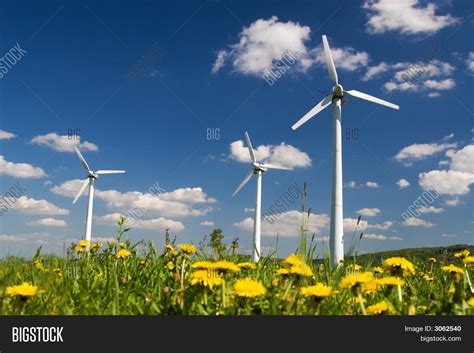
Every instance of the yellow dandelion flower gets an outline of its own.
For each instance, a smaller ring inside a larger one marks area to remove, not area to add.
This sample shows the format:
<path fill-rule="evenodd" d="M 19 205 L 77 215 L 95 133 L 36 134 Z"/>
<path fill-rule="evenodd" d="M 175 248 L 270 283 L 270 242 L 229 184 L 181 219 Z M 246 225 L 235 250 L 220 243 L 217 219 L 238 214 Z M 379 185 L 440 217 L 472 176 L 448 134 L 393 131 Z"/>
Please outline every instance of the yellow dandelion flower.
<path fill-rule="evenodd" d="M 422 278 L 426 281 L 431 282 L 429 281 L 433 281 L 434 278 L 428 275 L 429 274 L 424 274 Z"/>
<path fill-rule="evenodd" d="M 234 285 L 234 292 L 233 290 L 234 295 L 242 297 L 254 297 L 264 295 L 266 291 L 265 287 L 260 283 L 251 279 L 239 279 Z"/>
<path fill-rule="evenodd" d="M 121 242 L 118 244 L 120 248 L 126 248 L 127 246 L 128 245 L 124 242 Z"/>
<path fill-rule="evenodd" d="M 168 244 L 168 245 L 165 246 L 165 249 L 170 252 L 176 251 L 175 250 L 173 246 Z"/>
<path fill-rule="evenodd" d="M 275 272 L 275 275 L 289 275 L 290 273 L 289 269 L 283 268 L 279 269 Z"/>
<path fill-rule="evenodd" d="M 379 288 L 379 284 L 378 284 L 377 280 L 372 280 L 368 282 L 365 285 L 364 289 L 364 293 L 368 294 L 372 294 L 377 292 Z"/>
<path fill-rule="evenodd" d="M 12 296 L 19 296 L 23 298 L 31 297 L 41 293 L 43 291 L 39 291 L 37 286 L 35 286 L 27 282 L 24 282 L 20 285 L 16 285 L 7 287 L 6 291 L 7 295 Z"/>
<path fill-rule="evenodd" d="M 166 266 L 169 270 L 173 270 L 175 266 L 173 262 L 171 261 L 169 261 Z"/>
<path fill-rule="evenodd" d="M 385 271 L 384 270 L 382 267 L 378 266 L 373 268 L 373 273 L 380 274 L 381 274 Z"/>
<path fill-rule="evenodd" d="M 450 287 L 447 292 L 450 294 L 454 294 L 455 292 L 455 287 L 454 286 L 450 286 Z"/>
<path fill-rule="evenodd" d="M 351 273 L 349 274 L 341 280 L 340 284 L 339 284 L 341 288 L 352 288 L 361 285 L 365 284 L 372 280 L 373 276 L 374 275 L 370 272 L 354 272 L 356 273 Z"/>
<path fill-rule="evenodd" d="M 456 274 L 461 274 L 464 272 L 463 269 L 452 264 L 447 265 L 449 266 L 443 266 L 441 269 L 445 272 L 455 275 Z"/>
<path fill-rule="evenodd" d="M 74 248 L 74 251 L 78 253 L 84 252 L 85 250 L 85 248 L 84 247 L 80 245 L 76 245 Z"/>
<path fill-rule="evenodd" d="M 122 259 L 126 258 L 131 255 L 131 252 L 125 249 L 120 249 L 118 252 L 117 250 L 116 257 Z"/>
<path fill-rule="evenodd" d="M 101 243 L 93 243 L 91 247 L 93 248 L 91 249 L 98 249 L 102 247 L 104 245 Z"/>
<path fill-rule="evenodd" d="M 303 287 L 300 289 L 300 293 L 304 296 L 307 297 L 324 298 L 330 296 L 332 293 L 332 288 L 325 285 L 321 283 L 317 283 L 316 285 Z"/>
<path fill-rule="evenodd" d="M 377 283 L 381 286 L 396 286 L 400 285 L 401 286 L 405 284 L 405 281 L 402 279 L 397 277 L 391 276 L 389 277 L 385 277 L 377 279 Z"/>
<path fill-rule="evenodd" d="M 139 261 L 139 265 L 145 266 L 144 265 L 146 264 L 146 260 L 142 259 Z"/>
<path fill-rule="evenodd" d="M 214 263 L 209 261 L 197 261 L 191 265 L 191 268 L 196 269 L 210 269 L 214 268 Z"/>
<path fill-rule="evenodd" d="M 390 269 L 395 272 L 402 272 L 404 275 L 409 274 L 414 274 L 415 272 L 415 267 L 411 262 L 406 259 L 402 257 L 393 257 L 389 258 L 384 261 L 382 266 L 385 268 Z"/>
<path fill-rule="evenodd" d="M 391 307 L 387 302 L 383 301 L 380 302 L 373 305 L 368 306 L 366 312 L 367 310 L 367 314 L 372 315 L 378 315 L 388 313 L 393 313 L 393 309 Z"/>
<path fill-rule="evenodd" d="M 213 264 L 213 268 L 218 271 L 221 272 L 238 272 L 241 270 L 240 267 L 235 264 L 235 263 L 227 261 L 218 261 Z"/>
<path fill-rule="evenodd" d="M 80 240 L 79 245 L 83 247 L 86 247 L 90 245 L 89 241 L 85 240 Z"/>
<path fill-rule="evenodd" d="M 183 253 L 187 254 L 191 254 L 197 251 L 197 248 L 192 244 L 178 244 L 177 246 Z"/>
<path fill-rule="evenodd" d="M 469 299 L 468 304 L 473 307 L 474 307 L 474 297 L 473 297 Z"/>
<path fill-rule="evenodd" d="M 355 271 L 360 271 L 362 268 L 362 266 L 357 264 L 350 264 L 347 266 L 347 270 L 348 269 Z"/>
<path fill-rule="evenodd" d="M 241 262 L 243 263 L 238 263 L 237 266 L 242 269 L 254 269 L 256 268 L 256 264 L 255 263 L 247 262 Z"/>
<path fill-rule="evenodd" d="M 417 309 L 420 311 L 425 312 L 428 310 L 428 306 L 423 305 L 419 305 Z"/>
<path fill-rule="evenodd" d="M 463 260 L 464 264 L 469 265 L 474 265 L 474 256 L 469 256 L 467 257 Z"/>
<path fill-rule="evenodd" d="M 463 259 L 468 257 L 470 253 L 470 251 L 466 249 L 460 252 L 455 253 L 454 255 L 456 258 L 460 258 Z"/>
<path fill-rule="evenodd" d="M 42 271 L 45 271 L 45 269 L 41 261 L 39 260 L 35 260 L 34 263 L 35 268 Z"/>
<path fill-rule="evenodd" d="M 311 269 L 308 265 L 304 263 L 299 263 L 301 264 L 294 265 L 290 267 L 289 272 L 292 274 L 294 274 L 302 276 L 309 277 L 313 276 L 313 273 Z"/>
<path fill-rule="evenodd" d="M 431 258 L 428 259 L 428 261 L 432 263 L 436 263 L 437 262 L 436 258 L 431 257 Z"/>
<path fill-rule="evenodd" d="M 175 257 L 179 255 L 178 251 L 173 251 L 171 252 L 172 256 L 174 256 Z"/>
<path fill-rule="evenodd" d="M 297 254 L 290 254 L 283 262 L 284 264 L 290 266 L 300 265 L 303 262 L 301 256 Z"/>
<path fill-rule="evenodd" d="M 205 270 L 196 270 L 198 271 L 194 271 L 191 275 L 190 281 L 191 285 L 194 285 L 199 284 L 205 287 L 213 288 L 215 286 L 222 285 L 224 281 L 221 277 L 215 275 L 211 276 L 209 275 L 209 271 Z"/>

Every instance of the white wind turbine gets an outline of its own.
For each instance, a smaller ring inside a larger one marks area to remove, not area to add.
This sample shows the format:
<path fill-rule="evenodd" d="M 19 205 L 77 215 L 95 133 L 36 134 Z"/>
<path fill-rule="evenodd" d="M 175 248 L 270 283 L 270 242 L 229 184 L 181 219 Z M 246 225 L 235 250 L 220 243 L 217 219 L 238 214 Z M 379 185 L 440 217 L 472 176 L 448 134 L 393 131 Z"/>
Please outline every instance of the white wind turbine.
<path fill-rule="evenodd" d="M 341 100 L 345 94 L 389 107 L 398 110 L 399 106 L 386 101 L 355 90 L 346 90 L 339 84 L 336 69 L 326 35 L 323 35 L 322 38 L 328 71 L 330 79 L 335 83 L 331 94 L 327 96 L 297 122 L 291 128 L 295 130 L 331 104 L 333 107 L 333 143 L 332 147 L 333 159 L 332 176 L 333 180 L 332 185 L 331 212 L 330 235 L 330 254 L 332 263 L 337 266 L 344 257 L 343 234 L 343 194 L 342 171 L 342 154 L 341 131 Z"/>
<path fill-rule="evenodd" d="M 86 222 L 85 233 L 85 237 L 84 239 L 90 243 L 91 241 L 92 217 L 93 205 L 94 183 L 99 177 L 99 175 L 112 174 L 120 174 L 126 172 L 123 170 L 102 170 L 92 171 L 85 159 L 80 152 L 78 148 L 74 146 L 75 151 L 88 174 L 74 200 L 73 199 L 73 204 L 77 203 L 76 202 L 83 193 L 87 186 L 89 186 L 88 204 Z"/>
<path fill-rule="evenodd" d="M 244 132 L 251 161 L 252 168 L 237 188 L 232 195 L 232 197 L 236 195 L 251 178 L 253 174 L 257 174 L 257 180 L 256 203 L 255 209 L 254 230 L 253 253 L 253 261 L 258 263 L 261 253 L 260 241 L 261 227 L 261 197 L 262 175 L 270 169 L 291 170 L 293 169 L 291 168 L 265 163 L 261 163 L 257 162 L 252 146 L 248 133 Z"/>

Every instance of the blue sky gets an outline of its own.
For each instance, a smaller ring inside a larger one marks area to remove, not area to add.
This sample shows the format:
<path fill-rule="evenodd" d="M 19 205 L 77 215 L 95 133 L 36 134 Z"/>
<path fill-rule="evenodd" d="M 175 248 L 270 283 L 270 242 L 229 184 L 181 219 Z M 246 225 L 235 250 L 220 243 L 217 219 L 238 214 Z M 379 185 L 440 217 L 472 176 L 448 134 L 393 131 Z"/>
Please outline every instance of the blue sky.
<path fill-rule="evenodd" d="M 474 167 L 472 83 L 474 72 L 474 61 L 472 4 L 468 1 L 431 1 L 400 0 L 394 8 L 388 0 L 343 2 L 261 2 L 197 1 L 160 3 L 142 2 L 29 2 L 4 4 L 0 18 L 0 65 L 5 68 L 0 83 L 1 145 L 0 175 L 2 196 L 18 183 L 27 191 L 0 217 L 0 254 L 28 255 L 41 244 L 47 252 L 62 252 L 63 245 L 81 239 L 85 225 L 86 196 L 73 205 L 72 200 L 84 173 L 72 146 L 77 144 L 93 169 L 126 169 L 125 175 L 108 175 L 98 179 L 94 208 L 93 236 L 103 241 L 114 235 L 116 215 L 138 207 L 145 211 L 133 224 L 129 236 L 134 240 L 153 240 L 160 245 L 167 226 L 180 242 L 196 242 L 219 226 L 229 242 L 239 236 L 242 253 L 251 249 L 255 179 L 234 198 L 230 196 L 248 170 L 243 134 L 247 129 L 260 159 L 292 167 L 294 171 L 271 171 L 263 176 L 263 213 L 293 185 L 308 182 L 307 207 L 311 207 L 310 230 L 316 233 L 320 250 L 329 232 L 331 160 L 331 114 L 326 110 L 294 132 L 289 127 L 333 89 L 321 56 L 321 35 L 327 33 L 343 88 L 359 90 L 401 105 L 400 112 L 349 97 L 343 108 L 343 131 L 358 131 L 358 139 L 343 139 L 344 207 L 346 248 L 352 236 L 356 218 L 362 214 L 359 230 L 366 234 L 359 248 L 364 252 L 418 246 L 435 246 L 462 243 L 473 244 L 473 201 Z M 275 222 L 262 221 L 262 247 L 273 248 L 279 235 L 280 254 L 288 254 L 298 246 L 300 199 L 288 205 Z M 417 218 L 407 222 L 400 216 L 415 200 L 435 184 L 440 195 L 416 213 Z M 299 54 L 272 85 L 262 78 L 289 52 Z M 167 191 L 157 197 L 146 192 L 155 184 Z M 8 52 L 20 58 L 13 65 L 3 61 Z M 69 139 L 67 133 L 80 128 L 80 137 Z M 408 71 L 417 73 L 411 81 L 403 78 Z M 129 72 L 135 73 L 135 81 L 124 78 Z M 209 140 L 209 131 L 218 132 Z"/>

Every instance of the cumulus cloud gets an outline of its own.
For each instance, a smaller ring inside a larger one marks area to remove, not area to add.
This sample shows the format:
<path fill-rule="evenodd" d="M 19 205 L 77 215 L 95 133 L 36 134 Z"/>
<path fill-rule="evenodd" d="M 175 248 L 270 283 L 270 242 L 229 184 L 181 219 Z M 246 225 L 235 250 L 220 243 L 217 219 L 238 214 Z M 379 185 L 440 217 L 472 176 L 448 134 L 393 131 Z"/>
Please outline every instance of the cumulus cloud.
<path fill-rule="evenodd" d="M 358 218 L 345 218 L 343 221 L 343 225 L 344 233 L 349 233 L 353 232 L 357 229 L 358 231 L 373 230 L 387 230 L 391 228 L 394 223 L 395 222 L 389 221 L 385 221 L 381 224 L 370 224 L 366 221 L 364 220 L 360 220 L 358 224 Z"/>
<path fill-rule="evenodd" d="M 212 221 L 202 221 L 200 224 L 200 225 L 205 226 L 213 226 L 216 224 Z"/>
<path fill-rule="evenodd" d="M 432 213 L 437 214 L 444 212 L 444 209 L 442 208 L 437 208 L 433 206 L 426 207 L 424 206 L 417 209 L 417 211 L 424 214 L 428 213 Z"/>
<path fill-rule="evenodd" d="M 244 212 L 255 212 L 255 208 L 244 208 Z"/>
<path fill-rule="evenodd" d="M 372 217 L 376 216 L 380 213 L 380 209 L 376 208 L 363 208 L 357 211 L 356 212 L 356 213 L 362 215 L 360 216 L 368 217 Z"/>
<path fill-rule="evenodd" d="M 174 232 L 182 231 L 185 227 L 183 223 L 162 217 L 157 218 L 147 219 L 142 219 L 126 218 L 125 224 L 129 227 L 139 229 L 143 229 L 154 230 L 160 232 L 162 232 L 168 229 Z M 117 222 L 122 214 L 118 213 L 109 214 L 95 218 L 98 223 L 106 225 L 111 225 L 115 226 Z"/>
<path fill-rule="evenodd" d="M 64 227 L 68 226 L 66 221 L 53 218 L 43 218 L 34 221 L 28 222 L 28 225 L 35 226 L 39 226 L 58 227 Z"/>
<path fill-rule="evenodd" d="M 16 137 L 16 135 L 12 133 L 0 129 L 0 140 L 6 139 L 10 139 Z"/>
<path fill-rule="evenodd" d="M 440 153 L 449 149 L 455 148 L 457 147 L 457 143 L 440 142 L 442 143 L 416 143 L 405 147 L 400 150 L 395 156 L 395 160 L 402 163 L 407 166 L 411 166 L 414 161 L 422 160 Z"/>
<path fill-rule="evenodd" d="M 368 32 L 374 34 L 380 34 L 389 31 L 395 31 L 404 34 L 412 35 L 419 34 L 433 34 L 442 29 L 456 24 L 459 20 L 449 14 L 441 15 L 436 4 L 423 2 L 416 0 L 366 0 L 363 5 L 363 9 L 367 11 L 367 20 L 366 27 Z"/>
<path fill-rule="evenodd" d="M 402 225 L 406 226 L 415 227 L 421 227 L 430 228 L 435 226 L 436 225 L 428 221 L 419 218 L 413 217 L 407 217 L 402 224 Z"/>
<path fill-rule="evenodd" d="M 371 181 L 367 181 L 366 184 L 367 187 L 370 188 L 379 188 L 379 184 L 376 182 Z"/>
<path fill-rule="evenodd" d="M 212 207 L 208 206 L 215 203 L 216 199 L 208 196 L 200 187 L 188 188 L 180 188 L 172 191 L 159 193 L 145 193 L 137 191 L 131 191 L 123 193 L 116 190 L 107 190 L 103 191 L 96 188 L 94 193 L 94 197 L 105 201 L 109 209 L 122 212 L 128 212 L 133 216 L 144 214 L 148 216 L 180 217 L 195 216 L 203 216 L 212 211 Z M 61 185 L 51 188 L 52 192 L 59 195 L 72 198 L 76 195 L 82 183 L 80 179 L 68 180 Z"/>
<path fill-rule="evenodd" d="M 419 173 L 419 184 L 424 190 L 435 188 L 440 194 L 447 195 L 463 195 L 469 193 L 470 189 L 470 185 L 474 183 L 474 145 L 468 145 L 457 151 L 452 150 L 446 151 L 446 156 L 450 158 L 449 170 L 434 170 L 424 173 Z"/>
<path fill-rule="evenodd" d="M 74 152 L 74 146 L 83 151 L 98 151 L 98 146 L 88 141 L 81 142 L 80 138 L 71 138 L 66 135 L 59 135 L 53 132 L 43 135 L 39 135 L 35 137 L 31 140 L 31 143 L 41 145 L 52 149 L 61 152 Z"/>
<path fill-rule="evenodd" d="M 69 210 L 61 208 L 51 203 L 44 199 L 38 200 L 24 196 L 19 197 L 14 204 L 13 202 L 11 208 L 19 212 L 28 214 L 49 215 L 69 215 Z"/>
<path fill-rule="evenodd" d="M 263 162 L 275 164 L 291 168 L 305 168 L 311 166 L 311 160 L 307 153 L 301 151 L 297 148 L 291 145 L 288 145 L 283 142 L 279 145 L 259 145 L 254 151 L 256 158 L 259 162 Z M 250 163 L 250 158 L 248 149 L 240 139 L 239 141 L 235 141 L 230 144 L 230 158 L 242 163 Z"/>
<path fill-rule="evenodd" d="M 354 189 L 357 185 L 355 181 L 350 181 L 348 182 L 343 184 L 344 189 L 345 188 Z"/>
<path fill-rule="evenodd" d="M 46 174 L 43 169 L 34 166 L 30 164 L 24 163 L 16 163 L 7 161 L 3 155 L 0 155 L 0 174 L 11 176 L 18 178 L 40 178 L 46 176 Z"/>
<path fill-rule="evenodd" d="M 362 79 L 364 81 L 368 81 L 379 76 L 381 74 L 390 70 L 391 66 L 385 62 L 382 62 L 378 64 L 373 66 L 368 67 L 366 72 Z"/>
<path fill-rule="evenodd" d="M 443 237 L 449 237 L 447 238 L 451 237 L 455 237 L 458 235 L 454 234 L 445 234 L 447 233 L 440 235 Z"/>
<path fill-rule="evenodd" d="M 261 231 L 262 235 L 271 236 L 292 237 L 297 237 L 300 235 L 301 227 L 301 212 L 294 210 L 282 213 L 278 218 L 269 216 L 263 218 L 261 225 Z M 325 214 L 311 214 L 309 220 L 307 229 L 309 233 L 314 233 L 318 234 L 321 230 L 329 226 L 330 218 Z M 253 232 L 253 228 L 254 222 L 253 218 L 248 217 L 241 221 L 233 224 L 238 228 L 248 232 Z"/>
<path fill-rule="evenodd" d="M 399 187 L 399 189 L 403 189 L 409 187 L 410 185 L 410 183 L 405 179 L 401 179 L 396 182 L 396 183 Z"/>
<path fill-rule="evenodd" d="M 443 202 L 444 205 L 449 206 L 457 206 L 461 204 L 461 201 L 459 197 L 456 197 L 452 199 L 448 199 Z"/>
<path fill-rule="evenodd" d="M 276 67 L 276 63 L 280 62 L 286 69 L 290 67 L 285 61 L 291 62 L 291 68 L 297 71 L 303 72 L 314 65 L 326 67 L 321 45 L 315 48 L 309 48 L 309 44 L 311 28 L 292 21 L 284 22 L 280 21 L 275 15 L 269 19 L 258 19 L 243 29 L 239 36 L 239 42 L 230 45 L 227 49 L 218 50 L 211 72 L 217 73 L 228 63 L 234 72 L 260 77 L 270 72 Z M 353 71 L 367 65 L 369 58 L 368 53 L 358 51 L 350 47 L 339 48 L 331 45 L 332 54 L 337 67 L 342 70 Z"/>
<path fill-rule="evenodd" d="M 474 52 L 469 52 L 468 55 L 467 59 L 465 61 L 467 67 L 470 72 L 474 73 Z"/>
<path fill-rule="evenodd" d="M 366 234 L 363 234 L 363 238 L 365 239 L 384 240 L 395 240 L 400 241 L 398 240 L 403 240 L 403 238 L 394 236 L 388 236 L 380 234 L 375 234 L 370 233 Z"/>

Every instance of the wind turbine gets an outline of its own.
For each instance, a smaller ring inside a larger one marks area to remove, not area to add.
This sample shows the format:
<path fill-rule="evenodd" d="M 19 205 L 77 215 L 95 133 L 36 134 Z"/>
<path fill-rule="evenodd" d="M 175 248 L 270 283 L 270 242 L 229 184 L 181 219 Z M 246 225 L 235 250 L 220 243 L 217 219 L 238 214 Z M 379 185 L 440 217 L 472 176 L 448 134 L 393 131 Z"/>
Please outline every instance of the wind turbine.
<path fill-rule="evenodd" d="M 93 208 L 94 183 L 99 177 L 99 175 L 112 174 L 121 174 L 126 172 L 123 170 L 102 170 L 92 171 L 85 159 L 82 155 L 78 148 L 74 146 L 75 151 L 88 174 L 74 200 L 73 199 L 73 204 L 77 203 L 76 202 L 83 193 L 87 186 L 89 186 L 88 204 L 86 221 L 85 234 L 85 240 L 91 243 L 92 214 Z"/>
<path fill-rule="evenodd" d="M 323 35 L 322 38 L 325 56 L 330 79 L 335 83 L 331 94 L 327 96 L 291 127 L 295 130 L 331 104 L 333 107 L 333 137 L 332 152 L 333 156 L 332 177 L 331 217 L 330 230 L 330 252 L 331 260 L 334 265 L 338 265 L 344 257 L 343 234 L 343 194 L 342 171 L 342 153 L 341 130 L 341 109 L 342 99 L 345 94 L 358 98 L 382 105 L 398 110 L 399 106 L 356 90 L 344 90 L 342 86 L 338 81 L 338 77 L 326 35 Z"/>
<path fill-rule="evenodd" d="M 251 169 L 237 188 L 232 195 L 233 198 L 251 178 L 253 174 L 257 174 L 257 182 L 256 201 L 254 225 L 253 259 L 254 262 L 258 262 L 261 254 L 260 242 L 261 243 L 260 237 L 261 231 L 261 197 L 262 175 L 270 169 L 289 170 L 293 169 L 272 164 L 257 162 L 250 139 L 249 134 L 245 131 L 245 136 L 251 161 Z"/>

